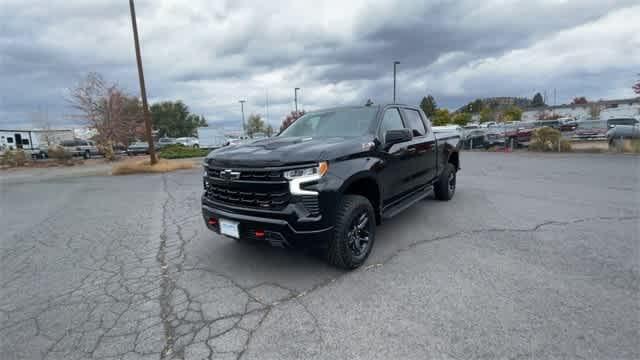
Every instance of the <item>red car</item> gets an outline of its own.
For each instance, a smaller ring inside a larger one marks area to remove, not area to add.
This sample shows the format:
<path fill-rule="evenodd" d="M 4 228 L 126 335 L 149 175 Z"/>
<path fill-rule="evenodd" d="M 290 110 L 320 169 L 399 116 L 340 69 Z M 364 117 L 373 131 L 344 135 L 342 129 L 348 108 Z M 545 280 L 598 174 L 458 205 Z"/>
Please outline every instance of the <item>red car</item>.
<path fill-rule="evenodd" d="M 513 144 L 513 146 L 523 145 L 527 145 L 531 138 L 532 134 L 534 130 L 533 128 L 519 128 L 514 130 L 509 130 L 505 132 L 505 139 L 507 140 L 507 144 L 509 145 Z"/>

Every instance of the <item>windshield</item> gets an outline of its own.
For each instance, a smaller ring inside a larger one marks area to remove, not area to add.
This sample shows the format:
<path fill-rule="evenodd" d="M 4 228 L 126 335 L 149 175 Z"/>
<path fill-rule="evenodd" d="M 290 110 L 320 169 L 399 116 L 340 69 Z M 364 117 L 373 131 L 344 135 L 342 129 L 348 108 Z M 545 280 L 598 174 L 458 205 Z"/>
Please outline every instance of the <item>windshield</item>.
<path fill-rule="evenodd" d="M 377 112 L 377 108 L 366 107 L 368 108 L 356 108 L 331 110 L 306 114 L 298 119 L 278 136 L 282 137 L 354 137 L 363 135 L 370 131 Z"/>

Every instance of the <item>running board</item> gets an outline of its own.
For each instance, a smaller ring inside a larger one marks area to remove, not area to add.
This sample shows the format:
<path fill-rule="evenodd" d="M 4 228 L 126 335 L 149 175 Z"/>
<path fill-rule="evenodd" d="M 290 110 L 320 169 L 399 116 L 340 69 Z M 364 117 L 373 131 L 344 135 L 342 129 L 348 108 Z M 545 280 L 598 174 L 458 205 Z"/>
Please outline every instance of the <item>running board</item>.
<path fill-rule="evenodd" d="M 422 190 L 421 190 L 414 194 L 408 196 L 397 204 L 393 205 L 387 209 L 383 210 L 382 218 L 386 220 L 392 218 L 413 205 L 422 200 L 432 193 L 433 187 L 429 186 Z"/>

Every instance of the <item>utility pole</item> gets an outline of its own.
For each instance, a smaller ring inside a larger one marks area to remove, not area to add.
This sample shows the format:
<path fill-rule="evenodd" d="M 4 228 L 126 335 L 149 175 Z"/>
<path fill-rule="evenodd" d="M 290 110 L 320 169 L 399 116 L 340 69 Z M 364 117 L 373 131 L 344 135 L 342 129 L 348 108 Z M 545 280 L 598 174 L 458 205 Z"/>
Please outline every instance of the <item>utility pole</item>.
<path fill-rule="evenodd" d="M 557 104 L 557 95 L 556 88 L 554 88 L 554 106 L 558 105 Z"/>
<path fill-rule="evenodd" d="M 129 0 L 132 23 L 137 64 L 140 85 L 144 119 L 145 125 L 145 134 L 147 138 L 150 157 L 150 164 L 153 165 L 157 163 L 154 143 L 152 135 L 150 112 L 148 106 L 145 83 L 144 79 L 142 62 L 138 34 L 134 2 L 133 0 Z"/>
<path fill-rule="evenodd" d="M 243 135 L 246 135 L 246 131 L 244 115 L 244 103 L 247 101 L 245 100 L 240 100 L 239 102 L 241 105 L 242 123 Z"/>
<path fill-rule="evenodd" d="M 265 112 L 266 122 L 267 126 L 270 126 L 269 109 L 269 102 L 268 93 L 268 89 L 266 89 L 265 100 Z"/>
<path fill-rule="evenodd" d="M 396 66 L 401 63 L 398 61 L 394 61 L 393 66 L 393 102 L 395 105 L 396 101 Z"/>
<path fill-rule="evenodd" d="M 298 112 L 298 106 L 297 93 L 299 89 L 301 88 L 298 87 L 294 88 L 294 95 L 295 109 L 296 115 Z"/>

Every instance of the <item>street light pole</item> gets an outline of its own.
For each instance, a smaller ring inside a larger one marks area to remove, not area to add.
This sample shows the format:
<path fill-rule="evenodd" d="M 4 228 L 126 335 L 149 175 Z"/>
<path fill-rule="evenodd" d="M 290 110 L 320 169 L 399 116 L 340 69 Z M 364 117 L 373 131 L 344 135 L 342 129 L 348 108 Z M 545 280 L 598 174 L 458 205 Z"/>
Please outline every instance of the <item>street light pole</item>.
<path fill-rule="evenodd" d="M 396 66 L 401 63 L 398 61 L 394 61 L 393 66 L 393 102 L 395 105 L 396 101 Z"/>
<path fill-rule="evenodd" d="M 129 0 L 132 23 L 137 64 L 141 94 L 145 127 L 145 134 L 147 138 L 150 157 L 150 164 L 153 165 L 157 163 L 154 143 L 152 135 L 152 128 L 146 93 L 146 88 L 144 78 L 141 54 L 138 35 L 136 15 L 135 14 L 135 8 L 133 0 Z"/>
<path fill-rule="evenodd" d="M 297 91 L 301 89 L 297 87 L 295 88 L 294 89 L 294 95 L 295 109 L 296 115 L 298 112 L 298 106 L 297 95 Z"/>
<path fill-rule="evenodd" d="M 246 135 L 246 131 L 244 115 L 244 103 L 247 101 L 245 100 L 241 100 L 239 101 L 241 105 L 242 123 L 243 135 Z"/>

